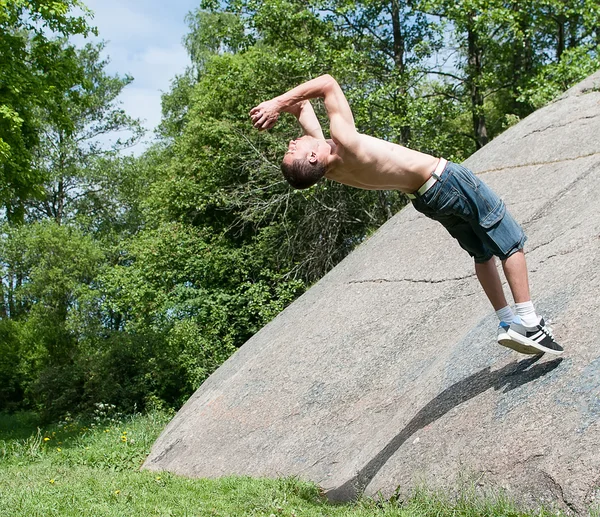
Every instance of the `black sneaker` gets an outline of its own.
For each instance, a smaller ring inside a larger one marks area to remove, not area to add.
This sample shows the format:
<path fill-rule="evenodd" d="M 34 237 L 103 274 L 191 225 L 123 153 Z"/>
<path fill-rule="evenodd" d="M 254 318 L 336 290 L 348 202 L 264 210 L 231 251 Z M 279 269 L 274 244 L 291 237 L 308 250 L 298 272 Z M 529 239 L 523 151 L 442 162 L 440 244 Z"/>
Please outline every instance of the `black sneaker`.
<path fill-rule="evenodd" d="M 560 345 L 555 342 L 550 328 L 546 326 L 543 317 L 537 326 L 533 327 L 527 327 L 518 322 L 512 322 L 507 332 L 508 335 L 512 340 L 524 345 L 537 349 L 541 353 L 547 353 L 557 355 L 562 354 L 564 350 Z"/>
<path fill-rule="evenodd" d="M 501 321 L 498 327 L 497 334 L 497 340 L 500 345 L 510 348 L 518 352 L 523 354 L 534 355 L 540 355 L 544 353 L 544 352 L 532 346 L 513 340 L 508 333 L 510 326 L 507 322 Z"/>

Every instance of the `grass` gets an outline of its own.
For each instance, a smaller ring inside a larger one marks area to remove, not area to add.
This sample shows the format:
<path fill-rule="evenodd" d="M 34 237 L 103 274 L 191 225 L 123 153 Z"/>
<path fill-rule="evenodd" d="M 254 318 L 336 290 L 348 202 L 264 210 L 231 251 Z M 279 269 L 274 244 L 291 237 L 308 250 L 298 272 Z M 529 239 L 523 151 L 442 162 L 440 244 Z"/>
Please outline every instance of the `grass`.
<path fill-rule="evenodd" d="M 236 517 L 240 516 L 289 517 L 485 517 L 549 516 L 558 514 L 542 511 L 531 513 L 521 511 L 510 501 L 501 497 L 482 498 L 467 492 L 451 500 L 448 496 L 424 490 L 417 492 L 407 501 L 386 501 L 364 498 L 357 502 L 335 506 L 322 498 L 317 486 L 292 478 L 273 479 L 225 478 L 217 480 L 189 479 L 170 474 L 140 471 L 140 466 L 154 441 L 171 416 L 164 413 L 109 418 L 105 413 L 86 425 L 68 418 L 56 425 L 43 429 L 37 427 L 35 416 L 30 414 L 0 415 L 0 517 L 91 516 L 95 517 L 154 516 L 202 517 L 207 516 Z"/>

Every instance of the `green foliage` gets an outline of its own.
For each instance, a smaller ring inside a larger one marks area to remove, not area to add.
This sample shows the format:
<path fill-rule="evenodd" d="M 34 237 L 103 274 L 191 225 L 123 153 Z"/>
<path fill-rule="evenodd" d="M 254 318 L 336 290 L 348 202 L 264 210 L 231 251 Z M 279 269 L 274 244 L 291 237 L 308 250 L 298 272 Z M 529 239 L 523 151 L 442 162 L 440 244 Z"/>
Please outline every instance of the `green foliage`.
<path fill-rule="evenodd" d="M 23 215 L 22 200 L 39 190 L 40 174 L 32 166 L 32 153 L 39 140 L 41 127 L 37 111 L 43 108 L 51 120 L 66 131 L 70 131 L 74 128 L 69 112 L 54 101 L 82 82 L 82 72 L 77 62 L 73 47 L 65 46 L 57 39 L 49 38 L 50 33 L 64 37 L 89 34 L 91 30 L 86 21 L 87 11 L 78 0 L 58 0 L 51 2 L 42 1 L 4 0 L 0 7 L 0 78 L 0 175 L 0 202 L 6 207 L 8 216 L 19 221 Z M 73 16 L 70 12 L 76 8 L 82 9 L 84 16 Z"/>
<path fill-rule="evenodd" d="M 22 375 L 16 367 L 20 361 L 20 351 L 19 342 L 17 334 L 18 330 L 17 326 L 11 319 L 0 319 L 0 407 L 9 409 L 18 407 L 23 397 L 23 382 Z"/>
<path fill-rule="evenodd" d="M 100 58 L 104 44 L 87 44 L 84 48 L 75 51 L 74 58 L 83 75 L 82 84 L 63 93 L 55 95 L 50 106 L 40 109 L 40 122 L 44 130 L 34 153 L 35 169 L 43 174 L 43 194 L 27 203 L 29 218 L 52 218 L 59 224 L 78 218 L 85 218 L 93 214 L 97 217 L 99 211 L 114 208 L 106 194 L 111 192 L 117 169 L 109 158 L 137 142 L 143 133 L 140 121 L 132 119 L 120 107 L 117 98 L 123 90 L 133 79 L 129 77 L 108 76 L 104 70 L 109 61 Z M 69 113 L 70 128 L 53 119 L 52 112 L 57 111 Z M 127 133 L 127 138 L 118 138 L 109 144 L 101 144 L 98 139 L 104 135 L 111 135 Z M 110 178 L 103 170 L 107 167 L 111 167 Z M 124 160 L 116 161 L 117 165 L 124 165 Z"/>
<path fill-rule="evenodd" d="M 114 336 L 119 340 L 128 335 L 138 338 L 143 335 L 148 339 L 145 346 L 138 344 L 131 349 L 144 356 L 145 365 L 140 373 L 128 372 L 123 381 L 129 378 L 132 383 L 137 379 L 145 394 L 175 404 L 181 404 L 197 386 L 254 333 L 295 297 L 302 284 L 295 281 L 284 281 L 261 267 L 261 257 L 255 255 L 251 248 L 232 248 L 227 241 L 188 225 L 170 223 L 150 231 L 142 232 L 133 240 L 120 265 L 107 271 L 101 280 L 112 314 L 120 314 L 123 333 Z M 127 349 L 123 342 L 117 342 L 106 358 L 111 358 Z M 114 367 L 122 369 L 122 359 L 114 361 Z M 112 379 L 123 377 L 113 372 Z M 136 364 L 129 356 L 127 363 Z"/>
<path fill-rule="evenodd" d="M 254 38 L 246 34 L 242 20 L 234 14 L 229 12 L 210 12 L 197 10 L 188 14 L 186 18 L 190 31 L 184 38 L 184 43 L 188 51 L 191 60 L 198 72 L 202 71 L 207 60 L 217 53 L 235 53 L 246 48 L 254 42 Z"/>
<path fill-rule="evenodd" d="M 103 254 L 95 242 L 71 227 L 61 227 L 52 222 L 44 222 L 26 226 L 7 228 L 0 243 L 2 262 L 2 279 L 4 299 L 0 301 L 3 313 L 12 319 L 1 321 L 6 337 L 5 347 L 13 353 L 7 356 L 7 360 L 13 360 L 12 369 L 20 380 L 19 388 L 30 403 L 46 409 L 53 414 L 65 410 L 79 398 L 78 388 L 82 381 L 83 374 L 75 366 L 79 353 L 77 340 L 70 326 L 70 318 L 79 308 L 78 301 L 87 294 L 102 262 Z"/>
<path fill-rule="evenodd" d="M 503 131 L 511 118 L 523 118 L 600 66 L 597 50 L 599 39 L 598 25 L 600 13 L 596 2 L 585 0 L 545 0 L 541 2 L 529 0 L 514 0 L 507 2 L 496 0 L 423 0 L 418 3 L 421 8 L 451 25 L 458 45 L 459 55 L 455 72 L 448 74 L 441 70 L 439 72 L 445 79 L 444 95 L 455 97 L 468 108 L 472 119 L 473 136 L 478 148 Z M 581 76 L 576 72 L 581 68 Z"/>
<path fill-rule="evenodd" d="M 591 48 L 583 46 L 564 51 L 559 62 L 550 64 L 540 70 L 536 76 L 531 78 L 529 83 L 522 88 L 520 100 L 527 102 L 536 108 L 540 108 L 556 98 L 571 86 L 584 79 L 598 69 L 600 65 L 600 55 L 597 48 Z"/>

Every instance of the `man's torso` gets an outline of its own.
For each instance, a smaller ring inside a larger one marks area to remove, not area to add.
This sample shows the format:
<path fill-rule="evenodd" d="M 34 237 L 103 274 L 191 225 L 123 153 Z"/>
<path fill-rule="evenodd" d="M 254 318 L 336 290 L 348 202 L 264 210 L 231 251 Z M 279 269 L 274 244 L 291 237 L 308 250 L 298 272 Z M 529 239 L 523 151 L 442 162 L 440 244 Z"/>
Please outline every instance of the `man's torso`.
<path fill-rule="evenodd" d="M 337 144 L 336 154 L 340 157 L 326 174 L 326 178 L 360 188 L 374 190 L 399 190 L 405 192 L 414 192 L 430 177 L 438 162 L 438 158 L 389 142 L 359 133 L 351 149 Z"/>

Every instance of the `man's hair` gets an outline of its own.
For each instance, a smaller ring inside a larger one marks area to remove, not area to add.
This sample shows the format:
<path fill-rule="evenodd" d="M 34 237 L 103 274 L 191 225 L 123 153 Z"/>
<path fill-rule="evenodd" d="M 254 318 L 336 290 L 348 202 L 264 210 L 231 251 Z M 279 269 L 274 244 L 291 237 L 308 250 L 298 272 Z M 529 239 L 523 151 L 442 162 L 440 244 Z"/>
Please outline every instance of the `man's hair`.
<path fill-rule="evenodd" d="M 295 159 L 290 163 L 282 162 L 281 167 L 284 177 L 293 188 L 298 189 L 306 189 L 316 184 L 326 173 L 326 166 L 318 161 L 312 163 L 306 159 Z"/>

